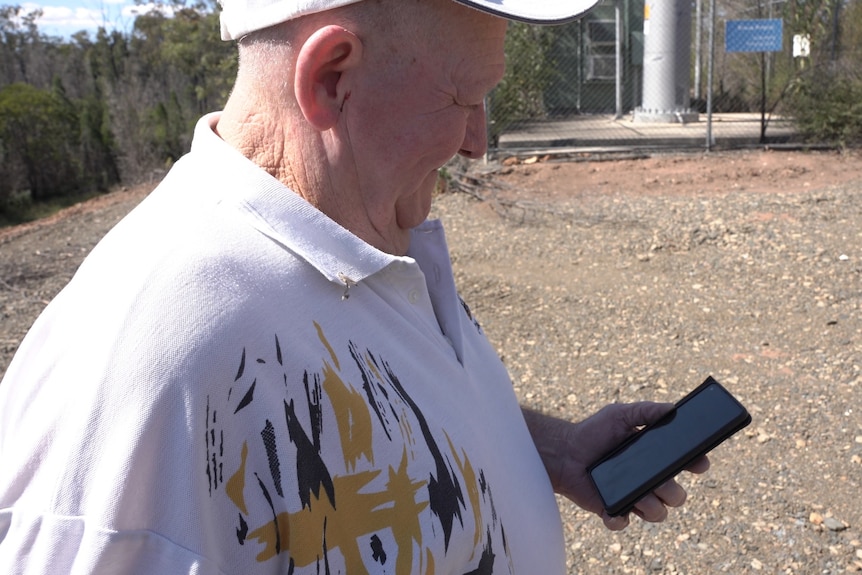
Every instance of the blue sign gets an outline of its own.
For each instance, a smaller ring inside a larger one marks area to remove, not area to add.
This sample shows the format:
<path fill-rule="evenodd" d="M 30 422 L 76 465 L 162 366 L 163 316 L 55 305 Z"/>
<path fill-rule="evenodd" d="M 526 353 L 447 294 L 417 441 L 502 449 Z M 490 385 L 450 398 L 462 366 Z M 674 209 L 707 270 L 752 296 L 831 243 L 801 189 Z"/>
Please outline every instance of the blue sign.
<path fill-rule="evenodd" d="M 725 47 L 726 52 L 778 52 L 782 50 L 782 37 L 783 21 L 779 19 L 758 19 L 754 20 L 728 20 L 726 24 Z"/>

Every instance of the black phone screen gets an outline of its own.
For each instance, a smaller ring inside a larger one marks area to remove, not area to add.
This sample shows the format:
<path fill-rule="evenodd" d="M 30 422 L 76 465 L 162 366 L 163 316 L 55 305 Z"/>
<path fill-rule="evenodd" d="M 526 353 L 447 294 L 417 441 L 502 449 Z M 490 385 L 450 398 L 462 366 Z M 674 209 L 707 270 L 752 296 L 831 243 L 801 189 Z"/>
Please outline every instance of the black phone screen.
<path fill-rule="evenodd" d="M 727 437 L 745 426 L 751 420 L 746 409 L 716 381 L 710 378 L 705 383 L 681 401 L 673 411 L 653 425 L 640 432 L 590 469 L 591 476 L 611 516 L 627 512 L 642 496 L 680 472 L 687 464 L 716 446 Z"/>

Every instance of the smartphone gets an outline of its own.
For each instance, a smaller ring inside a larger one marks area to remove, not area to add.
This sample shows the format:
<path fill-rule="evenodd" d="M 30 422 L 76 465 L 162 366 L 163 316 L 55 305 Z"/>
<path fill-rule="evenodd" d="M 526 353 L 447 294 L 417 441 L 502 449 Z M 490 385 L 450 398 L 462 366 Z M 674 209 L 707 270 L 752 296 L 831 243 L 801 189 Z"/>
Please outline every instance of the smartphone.
<path fill-rule="evenodd" d="M 603 501 L 606 511 L 612 516 L 626 515 L 640 499 L 676 475 L 697 458 L 707 453 L 751 422 L 751 417 L 746 408 L 717 381 L 710 376 L 699 386 L 676 404 L 674 410 L 656 422 L 642 429 L 588 468 L 588 472 Z"/>

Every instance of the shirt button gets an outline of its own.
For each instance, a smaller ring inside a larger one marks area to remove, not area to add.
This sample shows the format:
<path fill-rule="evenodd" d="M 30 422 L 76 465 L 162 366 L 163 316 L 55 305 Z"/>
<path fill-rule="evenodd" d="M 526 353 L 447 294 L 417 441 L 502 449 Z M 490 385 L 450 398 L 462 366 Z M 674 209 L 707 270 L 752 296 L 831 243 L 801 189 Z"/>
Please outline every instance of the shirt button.
<path fill-rule="evenodd" d="M 418 302 L 419 298 L 419 292 L 416 290 L 410 290 L 408 293 L 408 300 L 411 304 L 415 304 Z"/>

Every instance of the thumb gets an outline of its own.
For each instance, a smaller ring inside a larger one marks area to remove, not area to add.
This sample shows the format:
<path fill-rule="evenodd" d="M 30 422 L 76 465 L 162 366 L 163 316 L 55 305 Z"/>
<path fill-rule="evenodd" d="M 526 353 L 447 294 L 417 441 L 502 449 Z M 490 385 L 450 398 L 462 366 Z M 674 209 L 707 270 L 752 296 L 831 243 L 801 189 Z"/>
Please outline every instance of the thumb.
<path fill-rule="evenodd" d="M 645 401 L 626 405 L 620 416 L 627 427 L 634 428 L 651 424 L 657 421 L 667 414 L 674 410 L 674 404 L 666 403 L 647 402 Z"/>

